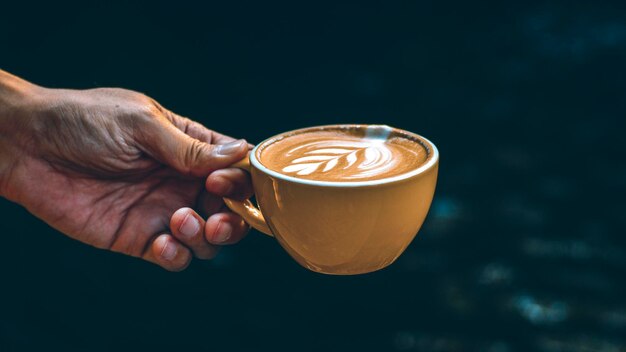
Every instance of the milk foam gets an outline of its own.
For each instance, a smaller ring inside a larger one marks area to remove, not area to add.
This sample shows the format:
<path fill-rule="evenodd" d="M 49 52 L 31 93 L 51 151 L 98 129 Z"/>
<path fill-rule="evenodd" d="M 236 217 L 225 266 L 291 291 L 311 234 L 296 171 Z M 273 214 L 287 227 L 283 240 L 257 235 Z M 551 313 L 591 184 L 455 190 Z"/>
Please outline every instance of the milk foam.
<path fill-rule="evenodd" d="M 309 175 L 315 172 L 325 173 L 337 168 L 342 169 L 342 177 L 346 179 L 353 179 L 368 178 L 388 172 L 398 162 L 392 158 L 392 152 L 385 144 L 384 140 L 376 138 L 365 138 L 359 141 L 352 141 L 330 140 L 315 141 L 298 146 L 288 151 L 285 156 L 288 160 L 292 157 L 290 164 L 282 169 L 285 174 Z M 292 159 L 295 153 L 298 157 Z"/>
<path fill-rule="evenodd" d="M 404 138 L 396 133 L 388 126 L 376 125 L 371 125 L 361 130 L 334 128 L 289 135 L 274 141 L 260 150 L 262 163 L 269 168 L 285 175 L 300 178 L 325 181 L 362 181 L 386 178 L 414 170 L 426 160 L 427 154 L 426 149 L 417 142 Z"/>

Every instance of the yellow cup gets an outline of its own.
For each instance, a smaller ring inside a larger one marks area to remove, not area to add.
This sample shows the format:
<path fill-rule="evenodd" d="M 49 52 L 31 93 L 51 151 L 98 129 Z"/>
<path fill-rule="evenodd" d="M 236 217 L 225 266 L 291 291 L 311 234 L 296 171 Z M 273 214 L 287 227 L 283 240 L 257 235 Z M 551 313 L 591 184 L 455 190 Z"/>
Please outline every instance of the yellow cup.
<path fill-rule="evenodd" d="M 395 128 L 388 129 L 419 143 L 427 150 L 428 155 L 424 164 L 404 174 L 377 180 L 349 182 L 316 181 L 288 176 L 269 169 L 259 161 L 259 156 L 264 147 L 287 135 L 311 132 L 326 128 L 350 128 L 369 129 L 373 125 L 335 125 L 314 127 L 287 132 L 267 139 L 255 147 L 247 158 L 233 166 L 250 171 L 258 208 L 249 200 L 241 202 L 225 198 L 226 205 L 258 231 L 275 237 L 283 248 L 301 265 L 313 271 L 327 274 L 348 275 L 365 273 L 382 269 L 395 261 L 412 241 L 425 219 L 434 194 L 438 170 L 438 151 L 434 144 L 422 136 Z"/>

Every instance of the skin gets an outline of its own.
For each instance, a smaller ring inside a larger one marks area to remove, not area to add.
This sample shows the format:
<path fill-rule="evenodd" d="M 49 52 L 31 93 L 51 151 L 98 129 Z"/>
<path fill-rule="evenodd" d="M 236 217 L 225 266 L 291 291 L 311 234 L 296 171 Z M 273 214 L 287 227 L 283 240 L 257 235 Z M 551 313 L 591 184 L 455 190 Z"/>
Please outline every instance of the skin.
<path fill-rule="evenodd" d="M 172 113 L 145 95 L 124 89 L 106 88 L 83 90 L 49 89 L 37 86 L 0 70 L 0 195 L 25 207 L 30 212 L 64 234 L 93 246 L 145 259 L 171 271 L 185 270 L 193 258 L 212 259 L 221 245 L 236 243 L 246 235 L 248 227 L 239 216 L 228 211 L 221 198 L 247 199 L 252 192 L 249 173 L 228 166 L 245 157 L 251 147 L 248 143 L 214 132 L 191 120 Z"/>

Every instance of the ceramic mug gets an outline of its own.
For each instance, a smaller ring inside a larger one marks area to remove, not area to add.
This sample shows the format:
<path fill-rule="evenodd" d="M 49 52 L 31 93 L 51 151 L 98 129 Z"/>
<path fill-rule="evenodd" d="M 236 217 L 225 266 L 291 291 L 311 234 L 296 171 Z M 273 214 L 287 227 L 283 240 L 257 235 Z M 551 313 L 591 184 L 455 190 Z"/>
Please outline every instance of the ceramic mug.
<path fill-rule="evenodd" d="M 303 266 L 313 271 L 328 274 L 346 275 L 367 273 L 381 269 L 392 263 L 400 256 L 416 235 L 426 216 L 434 194 L 438 170 L 438 151 L 434 144 L 422 136 L 399 129 L 376 125 L 335 125 L 312 127 L 283 133 L 259 143 L 250 153 L 249 157 L 233 165 L 250 172 L 258 208 L 249 200 L 243 201 L 224 199 L 228 207 L 258 231 L 274 237 L 293 259 Z M 288 176 L 269 169 L 262 164 L 259 157 L 264 148 L 285 136 L 316 131 L 331 128 L 348 128 L 369 129 L 383 127 L 421 144 L 427 151 L 427 160 L 418 167 L 404 174 L 376 180 L 349 182 L 316 181 Z"/>

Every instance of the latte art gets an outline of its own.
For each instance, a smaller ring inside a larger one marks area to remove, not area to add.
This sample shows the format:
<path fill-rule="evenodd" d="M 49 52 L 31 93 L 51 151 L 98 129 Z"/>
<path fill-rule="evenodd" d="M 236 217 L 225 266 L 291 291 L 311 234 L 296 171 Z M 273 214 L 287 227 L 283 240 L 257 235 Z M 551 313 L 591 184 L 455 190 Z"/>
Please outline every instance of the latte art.
<path fill-rule="evenodd" d="M 376 139 L 364 139 L 360 141 L 322 140 L 308 143 L 298 146 L 288 151 L 285 156 L 292 163 L 281 170 L 285 173 L 290 174 L 294 173 L 301 176 L 309 175 L 315 172 L 327 173 L 337 169 L 341 170 L 344 179 L 352 179 L 369 178 L 385 172 L 394 167 L 397 161 L 392 158 L 393 154 L 383 141 Z"/>
<path fill-rule="evenodd" d="M 339 129 L 314 131 L 298 134 L 289 135 L 267 144 L 257 152 L 260 162 L 268 168 L 284 175 L 312 180 L 342 182 L 350 182 L 380 179 L 402 174 L 416 169 L 424 163 L 427 158 L 428 154 L 424 146 L 417 142 L 396 134 L 391 134 L 387 126 L 368 129 L 354 130 Z"/>

